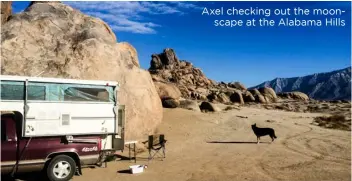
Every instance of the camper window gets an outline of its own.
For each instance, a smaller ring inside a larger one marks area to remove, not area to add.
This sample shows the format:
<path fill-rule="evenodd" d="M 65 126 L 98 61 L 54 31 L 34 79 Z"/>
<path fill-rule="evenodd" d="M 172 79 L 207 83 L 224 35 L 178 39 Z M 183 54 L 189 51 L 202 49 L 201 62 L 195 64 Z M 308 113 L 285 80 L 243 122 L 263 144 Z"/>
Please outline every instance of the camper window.
<path fill-rule="evenodd" d="M 28 94 L 28 100 L 46 100 L 46 91 L 45 86 L 28 85 L 28 89 L 27 92 L 28 90 L 27 96 Z"/>
<path fill-rule="evenodd" d="M 113 87 L 109 86 L 101 85 L 91 85 L 75 84 L 53 83 L 46 83 L 30 82 L 29 85 L 32 86 L 38 86 L 34 89 L 33 87 L 31 91 L 28 91 L 32 97 L 39 98 L 36 100 L 57 101 L 62 101 L 67 102 L 65 101 L 86 102 L 113 102 L 114 100 Z M 40 98 L 44 98 L 46 99 L 38 99 Z"/>
<path fill-rule="evenodd" d="M 1 81 L 1 99 L 4 100 L 24 100 L 24 94 L 25 96 L 24 90 L 25 92 L 24 85 L 25 84 L 24 82 L 16 81 Z M 45 100 L 45 88 L 44 86 L 30 85 L 28 87 L 28 100 Z"/>
<path fill-rule="evenodd" d="M 24 82 L 16 81 L 1 81 L 1 99 L 4 100 L 24 100 Z"/>
<path fill-rule="evenodd" d="M 33 82 L 29 82 L 27 90 L 27 100 L 32 101 L 69 101 L 92 102 L 114 102 L 114 87 L 110 86 L 100 85 L 87 85 L 71 84 L 55 83 Z M 25 92 L 25 82 L 21 81 L 1 81 L 1 100 L 24 100 Z"/>
<path fill-rule="evenodd" d="M 66 89 L 64 93 L 64 100 L 67 101 L 85 101 L 104 102 L 109 102 L 109 93 L 106 89 L 102 88 L 97 88 L 79 87 L 70 87 Z"/>

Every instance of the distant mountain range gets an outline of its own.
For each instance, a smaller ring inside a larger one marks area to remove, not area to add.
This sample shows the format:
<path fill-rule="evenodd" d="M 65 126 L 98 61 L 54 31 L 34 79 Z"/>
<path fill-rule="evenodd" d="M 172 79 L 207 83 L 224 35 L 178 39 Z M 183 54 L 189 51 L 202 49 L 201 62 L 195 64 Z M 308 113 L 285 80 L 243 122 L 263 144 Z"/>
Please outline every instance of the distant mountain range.
<path fill-rule="evenodd" d="M 351 67 L 346 68 L 334 71 L 322 73 L 317 73 L 301 77 L 285 78 L 276 78 L 270 81 L 264 82 L 256 86 L 249 88 L 250 89 L 264 87 L 270 87 L 274 89 L 276 93 L 283 92 L 299 91 L 307 94 L 311 98 L 318 100 L 351 100 Z"/>

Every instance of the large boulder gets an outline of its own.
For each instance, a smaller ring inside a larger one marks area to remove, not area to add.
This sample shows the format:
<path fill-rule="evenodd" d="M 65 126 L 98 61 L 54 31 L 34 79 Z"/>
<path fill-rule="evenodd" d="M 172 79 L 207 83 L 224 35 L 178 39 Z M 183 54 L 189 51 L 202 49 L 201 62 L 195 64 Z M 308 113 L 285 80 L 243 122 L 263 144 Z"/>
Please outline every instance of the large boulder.
<path fill-rule="evenodd" d="M 177 99 L 169 98 L 164 98 L 166 99 L 162 99 L 162 104 L 164 108 L 175 108 L 179 107 L 180 103 L 181 102 Z"/>
<path fill-rule="evenodd" d="M 228 83 L 228 86 L 234 88 L 244 91 L 248 89 L 241 83 L 239 82 L 231 82 L 233 83 Z"/>
<path fill-rule="evenodd" d="M 170 83 L 156 82 L 154 82 L 155 87 L 162 102 L 163 107 L 168 108 L 177 108 L 180 104 L 179 100 L 181 97 L 181 93 L 179 89 L 174 85 Z"/>
<path fill-rule="evenodd" d="M 199 107 L 201 111 L 210 112 L 218 112 L 222 110 L 214 104 L 209 102 L 202 102 L 200 106 Z"/>
<path fill-rule="evenodd" d="M 52 77 L 99 80 L 114 80 L 119 82 L 121 87 L 119 91 L 118 98 L 120 103 L 126 105 L 126 140 L 145 138 L 148 134 L 152 134 L 162 119 L 162 105 L 149 72 L 140 69 L 137 65 L 138 60 L 136 52 L 133 47 L 124 43 L 116 43 L 116 39 L 115 35 L 107 24 L 99 19 L 85 15 L 65 4 L 54 2 L 44 3 L 38 2 L 33 4 L 23 12 L 12 16 L 9 21 L 2 26 L 1 37 L 1 50 L 2 54 L 1 63 L 1 68 L 2 74 L 11 75 L 19 75 L 34 76 L 41 73 L 42 77 Z"/>
<path fill-rule="evenodd" d="M 178 100 L 181 96 L 181 93 L 179 89 L 174 85 L 170 83 L 156 82 L 154 82 L 154 84 L 158 93 L 159 97 L 162 99 L 166 99 L 170 98 Z"/>
<path fill-rule="evenodd" d="M 208 95 L 209 94 L 209 90 L 208 90 L 205 88 L 199 87 L 195 89 L 195 93 L 196 92 L 199 94 L 204 95 Z"/>
<path fill-rule="evenodd" d="M 121 42 L 117 44 L 119 49 L 122 49 L 128 52 L 130 56 L 131 61 L 132 59 L 132 64 L 137 67 L 140 67 L 137 53 L 136 49 L 130 44 L 127 42 Z"/>
<path fill-rule="evenodd" d="M 261 87 L 263 88 L 259 88 L 259 92 L 263 95 L 267 103 L 275 102 L 277 101 L 277 97 L 276 93 L 272 88 L 268 87 Z"/>
<path fill-rule="evenodd" d="M 246 91 L 242 93 L 243 98 L 244 102 L 255 102 L 255 98 L 250 91 Z"/>
<path fill-rule="evenodd" d="M 163 64 L 168 65 L 173 65 L 179 63 L 179 61 L 173 49 L 169 48 L 168 48 L 164 50 L 163 54 L 164 58 L 162 60 Z"/>
<path fill-rule="evenodd" d="M 308 95 L 305 95 L 307 94 L 300 92 L 296 91 L 294 92 L 288 92 L 278 93 L 277 96 L 283 98 L 290 99 L 299 100 L 308 101 L 309 99 Z"/>
<path fill-rule="evenodd" d="M 2 1 L 1 4 L 1 25 L 2 25 L 7 22 L 9 18 L 12 14 L 12 2 L 10 1 Z"/>
<path fill-rule="evenodd" d="M 153 54 L 152 57 L 152 59 L 150 63 L 150 70 L 153 70 L 162 68 L 163 65 L 159 56 L 155 54 Z"/>
<path fill-rule="evenodd" d="M 256 102 L 261 103 L 267 103 L 267 102 L 263 95 L 256 89 L 251 89 L 253 90 L 249 90 L 249 91 L 255 99 Z"/>
<path fill-rule="evenodd" d="M 243 101 L 242 93 L 239 91 L 234 91 L 232 95 L 230 96 L 230 100 L 233 102 L 237 103 L 244 104 L 244 99 Z"/>
<path fill-rule="evenodd" d="M 217 100 L 222 103 L 226 103 L 224 104 L 229 103 L 231 102 L 230 98 L 224 93 L 222 92 L 217 95 Z"/>
<path fill-rule="evenodd" d="M 153 54 L 152 56 L 152 60 L 150 64 L 150 68 L 151 70 L 163 68 L 172 68 L 176 65 L 178 65 L 179 61 L 173 49 L 169 48 L 165 48 L 167 49 L 164 49 L 163 53 L 159 54 Z"/>
<path fill-rule="evenodd" d="M 218 91 L 213 91 L 206 96 L 206 99 L 207 97 L 208 101 L 213 102 L 223 103 L 224 104 L 231 103 L 230 96 L 229 96 L 224 92 L 221 92 L 217 90 Z M 229 94 L 231 95 L 233 93 Z"/>
<path fill-rule="evenodd" d="M 135 68 L 135 69 L 125 71 L 127 72 L 122 72 L 115 77 L 120 82 L 121 86 L 119 93 L 119 100 L 121 104 L 126 105 L 126 140 L 132 140 L 146 138 L 148 135 L 153 133 L 158 125 L 161 123 L 162 117 L 162 106 L 161 101 L 156 91 L 150 75 L 147 71 L 140 69 Z"/>

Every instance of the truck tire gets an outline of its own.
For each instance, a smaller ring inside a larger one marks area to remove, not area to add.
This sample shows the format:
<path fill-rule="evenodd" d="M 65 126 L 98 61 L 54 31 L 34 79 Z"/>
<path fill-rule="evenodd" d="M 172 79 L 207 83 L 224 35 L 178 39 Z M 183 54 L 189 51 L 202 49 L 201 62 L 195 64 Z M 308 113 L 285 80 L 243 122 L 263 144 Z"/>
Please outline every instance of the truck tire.
<path fill-rule="evenodd" d="M 48 165 L 48 166 L 46 170 L 48 178 L 51 181 L 67 181 L 71 179 L 75 173 L 76 171 L 76 164 L 74 160 L 70 157 L 66 155 L 58 155 L 53 158 Z"/>

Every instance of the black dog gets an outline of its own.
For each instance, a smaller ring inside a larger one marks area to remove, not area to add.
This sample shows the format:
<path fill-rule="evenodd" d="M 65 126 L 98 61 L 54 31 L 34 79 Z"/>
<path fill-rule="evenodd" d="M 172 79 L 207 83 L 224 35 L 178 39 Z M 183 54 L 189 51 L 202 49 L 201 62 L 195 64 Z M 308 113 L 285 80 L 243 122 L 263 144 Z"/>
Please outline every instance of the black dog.
<path fill-rule="evenodd" d="M 274 129 L 270 128 L 258 128 L 256 125 L 256 123 L 252 125 L 251 126 L 254 133 L 257 137 L 257 144 L 259 143 L 261 135 L 262 136 L 270 135 L 269 136 L 271 137 L 272 141 L 277 138 L 275 134 L 275 133 Z"/>

